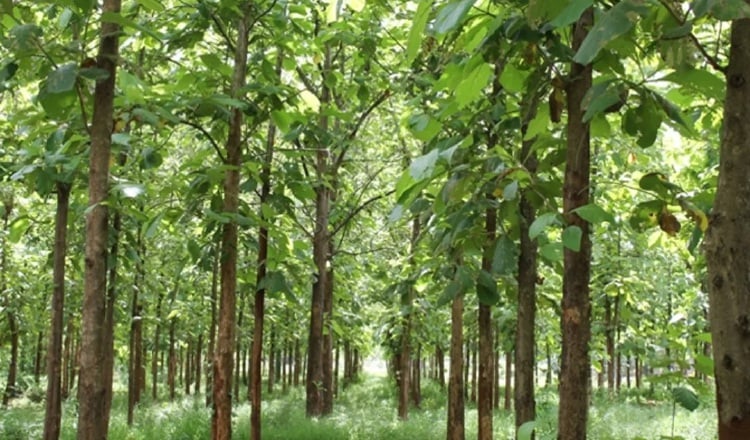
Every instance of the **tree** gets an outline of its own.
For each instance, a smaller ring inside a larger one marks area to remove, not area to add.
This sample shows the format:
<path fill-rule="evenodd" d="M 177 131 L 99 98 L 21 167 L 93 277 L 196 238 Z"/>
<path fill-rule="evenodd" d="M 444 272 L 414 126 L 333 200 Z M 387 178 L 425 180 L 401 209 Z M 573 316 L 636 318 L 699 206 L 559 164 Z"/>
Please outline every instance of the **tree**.
<path fill-rule="evenodd" d="M 589 203 L 590 159 L 590 135 L 588 122 L 584 122 L 584 97 L 592 85 L 592 65 L 573 62 L 566 87 L 568 116 L 565 179 L 563 189 L 563 207 L 569 231 L 577 231 L 581 238 L 579 249 L 565 248 L 564 253 L 564 268 L 561 324 L 562 336 L 562 349 L 558 440 L 582 440 L 586 438 L 590 362 L 589 357 L 590 324 L 591 309 L 589 287 L 591 256 L 591 246 L 588 223 L 572 210 Z M 575 52 L 579 49 L 593 23 L 593 9 L 588 7 L 574 25 L 572 47 Z"/>
<path fill-rule="evenodd" d="M 229 440 L 231 435 L 232 377 L 234 344 L 235 340 L 238 241 L 238 226 L 235 219 L 223 224 L 220 259 L 220 300 L 218 320 L 218 331 L 214 358 L 212 391 L 213 395 L 212 440 Z M 242 154 L 243 109 L 236 106 L 230 110 L 229 131 L 226 143 L 226 161 L 227 168 L 224 175 L 224 192 L 223 213 L 229 215 L 237 214 L 239 203 L 240 169 Z M 232 98 L 241 99 L 246 80 L 249 28 L 253 2 L 247 1 L 240 5 L 241 14 L 237 20 L 237 34 L 231 90 Z"/>
<path fill-rule="evenodd" d="M 750 434 L 750 356 L 746 348 L 750 342 L 750 292 L 746 277 L 750 269 L 750 260 L 742 250 L 748 246 L 747 219 L 750 215 L 750 187 L 746 184 L 750 166 L 745 158 L 750 150 L 750 92 L 747 87 L 750 76 L 750 19 L 740 19 L 732 22 L 729 64 L 726 70 L 727 89 L 724 110 L 723 134 L 721 138 L 719 177 L 717 190 L 705 243 L 705 249 L 708 269 L 707 278 L 710 306 L 710 323 L 715 366 L 717 415 L 719 440 L 735 440 L 747 438 Z"/>
<path fill-rule="evenodd" d="M 104 201 L 108 197 L 111 138 L 113 131 L 113 110 L 116 73 L 119 49 L 119 24 L 102 19 L 99 51 L 96 62 L 98 67 L 107 73 L 106 77 L 97 82 L 94 97 L 94 109 L 91 127 L 91 149 L 89 163 L 89 211 L 86 218 L 85 273 L 82 325 L 80 371 L 78 394 L 79 405 L 78 424 L 78 436 L 79 440 L 106 438 L 107 428 L 105 424 L 108 419 L 106 398 L 107 394 L 105 379 L 105 345 L 104 325 L 107 285 L 107 266 L 108 210 Z M 120 14 L 121 0 L 105 0 L 102 9 L 103 14 Z"/>

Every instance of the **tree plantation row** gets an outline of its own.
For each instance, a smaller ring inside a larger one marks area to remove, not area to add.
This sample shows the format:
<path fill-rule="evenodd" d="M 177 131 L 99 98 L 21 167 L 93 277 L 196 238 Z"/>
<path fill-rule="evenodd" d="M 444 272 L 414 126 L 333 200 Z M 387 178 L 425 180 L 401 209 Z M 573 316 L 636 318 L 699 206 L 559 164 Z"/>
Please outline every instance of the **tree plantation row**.
<path fill-rule="evenodd" d="M 304 388 L 304 414 L 324 421 L 351 386 L 368 375 L 365 364 L 383 360 L 396 392 L 394 412 L 403 423 L 421 409 L 421 391 L 435 382 L 445 400 L 445 434 L 448 439 L 466 438 L 470 403 L 479 440 L 495 438 L 497 408 L 512 409 L 516 438 L 531 438 L 538 419 L 537 388 L 555 389 L 558 405 L 555 430 L 558 440 L 587 439 L 592 388 L 670 390 L 679 404 L 695 410 L 698 394 L 716 396 L 715 433 L 720 440 L 750 438 L 750 293 L 747 289 L 750 189 L 746 183 L 750 125 L 750 5 L 743 0 L 529 0 L 300 0 L 85 0 L 19 1 L 0 1 L 0 227 L 0 356 L 4 407 L 44 402 L 43 439 L 60 439 L 64 417 L 74 417 L 78 440 L 108 438 L 117 394 L 126 394 L 129 427 L 155 402 L 195 393 L 210 410 L 211 439 L 232 439 L 234 426 L 249 426 L 248 436 L 261 440 L 264 402 L 274 389 Z M 250 404 L 248 420 L 236 419 L 237 404 Z M 75 401 L 75 415 L 63 411 L 63 401 Z"/>

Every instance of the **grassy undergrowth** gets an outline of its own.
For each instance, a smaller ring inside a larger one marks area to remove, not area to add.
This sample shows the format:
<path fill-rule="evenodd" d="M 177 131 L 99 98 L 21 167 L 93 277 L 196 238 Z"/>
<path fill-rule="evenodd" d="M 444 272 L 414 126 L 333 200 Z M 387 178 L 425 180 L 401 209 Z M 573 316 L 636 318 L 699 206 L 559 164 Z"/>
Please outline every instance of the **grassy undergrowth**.
<path fill-rule="evenodd" d="M 395 389 L 385 377 L 368 377 L 362 383 L 352 386 L 338 398 L 333 415 L 319 420 L 308 420 L 304 414 L 304 389 L 296 389 L 272 395 L 264 402 L 263 440 L 425 440 L 445 438 L 445 395 L 436 384 L 429 383 L 423 387 L 424 398 L 422 409 L 411 411 L 409 421 L 401 422 L 396 418 Z M 147 402 L 137 409 L 136 422 L 132 428 L 126 425 L 126 401 L 124 393 L 116 393 L 109 436 L 110 440 L 202 440 L 210 438 L 210 412 L 203 404 L 203 397 L 186 397 L 174 402 Z M 669 399 L 656 402 L 625 394 L 613 400 L 603 393 L 595 395 L 590 412 L 589 438 L 595 440 L 657 440 L 671 437 L 672 405 Z M 12 408 L 0 410 L 0 438 L 6 440 L 24 440 L 42 437 L 44 404 L 19 401 Z M 709 440 L 715 438 L 715 411 L 710 398 L 704 398 L 700 408 L 691 413 L 678 408 L 675 429 L 675 438 Z M 555 439 L 557 404 L 556 390 L 539 390 L 537 397 L 538 409 L 537 440 Z M 249 439 L 249 405 L 242 404 L 235 407 L 233 438 Z M 495 439 L 513 439 L 513 414 L 499 410 L 495 418 Z M 75 401 L 65 404 L 62 439 L 75 440 Z M 476 410 L 469 406 L 466 417 L 467 438 L 476 437 Z"/>

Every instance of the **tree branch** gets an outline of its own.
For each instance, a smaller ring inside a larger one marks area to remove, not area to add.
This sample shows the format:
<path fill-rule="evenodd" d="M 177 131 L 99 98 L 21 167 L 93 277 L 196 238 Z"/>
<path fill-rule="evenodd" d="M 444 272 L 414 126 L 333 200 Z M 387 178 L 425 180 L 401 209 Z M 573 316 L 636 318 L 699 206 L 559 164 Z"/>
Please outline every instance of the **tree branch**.
<path fill-rule="evenodd" d="M 358 214 L 368 206 L 375 202 L 391 195 L 395 193 L 395 190 L 391 190 L 387 192 L 377 195 L 367 200 L 360 205 L 349 213 L 337 227 L 331 232 L 331 236 L 334 236 L 354 218 Z"/>
<path fill-rule="evenodd" d="M 725 74 L 726 72 L 726 67 L 719 64 L 716 58 L 710 55 L 694 34 L 691 32 L 687 35 L 702 55 L 708 64 L 718 71 Z M 660 0 L 660 3 L 668 10 L 670 14 L 681 26 L 685 24 L 685 19 L 678 14 L 665 0 Z"/>
<path fill-rule="evenodd" d="M 351 132 L 347 136 L 346 141 L 342 148 L 341 152 L 337 156 L 332 168 L 336 172 L 342 164 L 346 154 L 351 145 L 351 141 L 356 138 L 358 132 L 371 113 L 391 96 L 391 89 L 385 89 L 370 105 L 360 115 L 353 127 Z"/>
<path fill-rule="evenodd" d="M 196 129 L 206 136 L 222 162 L 222 163 L 226 164 L 226 159 L 222 153 L 221 149 L 218 144 L 211 135 L 205 128 L 198 124 L 184 119 L 180 119 L 179 122 L 183 124 L 187 125 Z"/>

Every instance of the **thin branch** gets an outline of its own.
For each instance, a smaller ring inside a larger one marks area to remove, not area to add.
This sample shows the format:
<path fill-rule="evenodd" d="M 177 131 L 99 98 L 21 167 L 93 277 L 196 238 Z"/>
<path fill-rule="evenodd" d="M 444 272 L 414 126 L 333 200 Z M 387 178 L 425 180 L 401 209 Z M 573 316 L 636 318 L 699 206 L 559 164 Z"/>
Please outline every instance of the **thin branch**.
<path fill-rule="evenodd" d="M 305 88 L 312 93 L 317 97 L 320 98 L 320 95 L 317 89 L 310 79 L 300 66 L 296 66 L 296 71 L 300 77 L 300 79 L 305 86 Z"/>
<path fill-rule="evenodd" d="M 391 190 L 387 192 L 377 195 L 367 200 L 349 213 L 339 225 L 331 231 L 331 236 L 334 236 L 354 218 L 358 214 L 368 206 L 375 202 L 391 195 L 395 193 L 395 190 Z"/>
<path fill-rule="evenodd" d="M 274 0 L 268 8 L 257 16 L 255 18 L 250 24 L 248 28 L 250 30 L 252 30 L 255 25 L 257 24 L 260 19 L 269 14 L 274 7 L 277 3 L 278 0 Z"/>
<path fill-rule="evenodd" d="M 183 124 L 187 125 L 196 129 L 206 136 L 212 146 L 216 152 L 220 159 L 222 163 L 226 164 L 227 160 L 222 153 L 221 149 L 218 144 L 211 135 L 205 128 L 198 124 L 184 119 L 180 119 L 179 122 Z"/>
<path fill-rule="evenodd" d="M 351 141 L 356 138 L 358 132 L 368 117 L 377 107 L 388 99 L 391 95 L 391 89 L 385 89 L 376 100 L 375 99 L 365 111 L 361 113 L 358 119 L 347 137 L 347 141 L 342 148 L 341 152 L 337 157 L 332 169 L 337 171 L 342 164 L 345 156 L 352 143 Z"/>
<path fill-rule="evenodd" d="M 726 67 L 719 64 L 715 57 L 709 54 L 705 48 L 694 34 L 691 32 L 687 35 L 702 55 L 708 64 L 716 70 L 725 74 L 726 72 Z M 660 0 L 660 2 L 669 12 L 672 17 L 681 25 L 685 25 L 685 20 L 664 0 Z"/>

